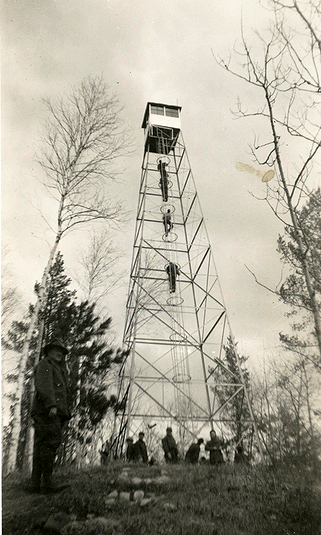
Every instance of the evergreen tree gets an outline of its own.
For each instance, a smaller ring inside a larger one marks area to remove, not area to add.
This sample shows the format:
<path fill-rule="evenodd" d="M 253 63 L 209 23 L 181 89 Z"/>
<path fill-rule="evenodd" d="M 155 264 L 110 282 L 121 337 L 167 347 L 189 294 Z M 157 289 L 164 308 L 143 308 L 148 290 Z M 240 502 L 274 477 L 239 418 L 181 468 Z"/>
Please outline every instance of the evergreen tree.
<path fill-rule="evenodd" d="M 313 306 L 306 284 L 303 267 L 303 261 L 308 262 L 311 279 L 311 283 L 315 299 L 320 309 L 321 303 L 321 191 L 319 189 L 311 193 L 306 204 L 296 212 L 301 232 L 301 237 L 305 247 L 304 255 L 298 246 L 296 235 L 292 226 L 286 226 L 284 236 L 278 238 L 278 251 L 281 255 L 283 261 L 289 268 L 289 274 L 279 290 L 280 299 L 291 308 L 288 316 L 295 317 L 297 321 L 293 323 L 292 328 L 294 332 L 293 336 L 281 333 L 280 338 L 285 347 L 305 357 L 316 365 L 317 369 L 321 370 L 321 358 L 319 353 L 314 325 Z"/>
<path fill-rule="evenodd" d="M 95 314 L 95 304 L 91 304 L 86 301 L 77 304 L 75 291 L 70 290 L 71 280 L 65 275 L 63 256 L 58 253 L 49 274 L 49 284 L 45 308 L 39 317 L 38 327 L 33 336 L 24 385 L 22 409 L 22 423 L 20 434 L 18 452 L 18 466 L 21 468 L 30 411 L 30 378 L 37 358 L 36 349 L 39 344 L 40 332 L 42 336 L 41 347 L 45 346 L 53 336 L 58 337 L 71 349 L 67 357 L 67 366 L 70 371 L 71 410 L 73 417 L 70 426 L 65 430 L 66 436 L 60 454 L 61 461 L 66 460 L 75 455 L 77 444 L 90 439 L 97 425 L 104 417 L 109 409 L 115 405 L 116 399 L 114 395 L 107 396 L 108 385 L 107 377 L 113 366 L 119 364 L 125 355 L 123 351 L 109 347 L 106 338 L 111 322 L 111 317 L 102 321 Z M 7 347 L 19 351 L 23 345 L 23 340 L 28 328 L 28 320 L 13 323 L 5 341 Z M 38 328 L 43 321 L 43 329 Z M 34 290 L 37 292 L 37 283 Z"/>
<path fill-rule="evenodd" d="M 248 357 L 236 355 L 236 348 L 237 344 L 234 343 L 230 335 L 224 348 L 225 353 L 221 362 L 222 365 L 211 371 L 214 378 L 217 378 L 217 384 L 212 387 L 221 405 L 221 419 L 225 420 L 237 443 L 241 441 L 244 434 L 248 430 L 252 432 L 252 428 L 249 429 L 250 414 L 243 386 L 244 385 L 249 392 L 250 380 L 249 373 L 245 366 Z M 240 373 L 239 366 L 241 366 L 243 378 Z M 218 383 L 225 383 L 223 387 Z"/>
<path fill-rule="evenodd" d="M 86 301 L 75 307 L 69 326 L 69 332 L 65 334 L 64 339 L 70 347 L 70 352 L 67 360 L 70 370 L 70 382 L 73 419 L 69 427 L 69 441 L 66 441 L 66 448 L 62 455 L 65 459 L 73 457 L 81 451 L 85 452 L 85 447 L 92 442 L 92 438 L 98 425 L 106 415 L 108 410 L 116 406 L 116 397 L 113 391 L 108 397 L 107 393 L 110 388 L 110 379 L 114 366 L 121 363 L 126 353 L 121 350 L 115 350 L 107 345 L 106 338 L 111 322 L 111 317 L 101 322 L 95 314 L 95 304 L 91 304 Z"/>

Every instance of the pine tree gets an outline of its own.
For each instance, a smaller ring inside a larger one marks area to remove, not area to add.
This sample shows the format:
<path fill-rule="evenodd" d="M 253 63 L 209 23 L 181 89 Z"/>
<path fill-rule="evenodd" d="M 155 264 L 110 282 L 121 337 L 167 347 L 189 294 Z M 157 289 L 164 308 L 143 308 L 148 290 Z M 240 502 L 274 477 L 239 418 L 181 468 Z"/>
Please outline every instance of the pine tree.
<path fill-rule="evenodd" d="M 73 419 L 70 426 L 65 432 L 65 437 L 60 454 L 60 460 L 71 458 L 77 449 L 77 444 L 89 439 L 93 433 L 95 428 L 104 417 L 109 409 L 115 405 L 116 399 L 114 395 L 107 396 L 108 385 L 106 379 L 114 364 L 119 364 L 124 356 L 124 352 L 109 347 L 106 338 L 111 322 L 111 317 L 101 321 L 95 314 L 95 304 L 91 304 L 86 301 L 77 304 L 75 291 L 70 290 L 71 279 L 65 275 L 63 256 L 58 253 L 49 274 L 49 284 L 46 305 L 39 318 L 38 327 L 33 336 L 24 384 L 22 411 L 22 424 L 20 432 L 18 451 L 18 467 L 22 467 L 22 463 L 31 406 L 31 377 L 37 357 L 36 350 L 39 345 L 39 336 L 42 335 L 41 346 L 44 347 L 52 337 L 59 337 L 70 350 L 67 356 L 67 366 L 70 370 L 70 390 L 71 408 Z M 28 327 L 28 318 L 24 321 L 14 321 L 5 341 L 6 346 L 17 351 L 21 350 Z M 43 329 L 38 328 L 43 322 Z M 37 293 L 37 282 L 34 289 Z"/>
<path fill-rule="evenodd" d="M 281 341 L 287 348 L 315 364 L 317 369 L 321 370 L 321 364 L 313 318 L 313 305 L 307 288 L 303 270 L 303 261 L 308 262 L 311 278 L 311 283 L 316 301 L 321 308 L 321 190 L 319 189 L 311 193 L 306 204 L 297 212 L 297 216 L 305 249 L 304 256 L 298 246 L 295 232 L 291 226 L 285 227 L 285 236 L 279 237 L 278 242 L 278 251 L 281 255 L 283 261 L 289 268 L 289 274 L 279 290 L 280 299 L 291 308 L 288 316 L 295 317 L 297 321 L 293 323 L 292 328 L 294 332 L 293 336 L 282 333 L 280 335 Z"/>
<path fill-rule="evenodd" d="M 106 415 L 108 411 L 116 405 L 116 397 L 114 391 L 108 397 L 107 393 L 110 388 L 110 379 L 114 366 L 121 363 L 126 353 L 121 350 L 115 350 L 107 345 L 106 338 L 111 322 L 111 317 L 101 322 L 95 314 L 95 304 L 91 304 L 86 301 L 79 304 L 75 309 L 69 325 L 69 330 L 64 339 L 68 341 L 70 352 L 68 356 L 68 363 L 70 370 L 70 382 L 73 418 L 69 430 L 69 435 L 62 457 L 69 460 L 80 452 L 86 450 L 91 442 L 98 425 Z"/>
<path fill-rule="evenodd" d="M 218 367 L 214 375 L 219 375 L 221 382 L 225 382 L 224 388 L 220 388 L 219 385 L 212 387 L 215 391 L 219 402 L 223 405 L 221 411 L 221 419 L 226 420 L 230 432 L 232 433 L 236 443 L 240 442 L 244 434 L 249 428 L 249 420 L 251 419 L 248 404 L 245 399 L 244 387 L 238 392 L 240 384 L 244 384 L 248 392 L 249 391 L 250 381 L 250 376 L 248 371 L 245 366 L 248 357 L 239 355 L 237 360 L 236 350 L 237 346 L 229 335 L 224 349 L 225 353 L 222 359 L 222 366 Z M 241 366 L 243 378 L 240 374 L 239 366 Z M 223 404 L 228 400 L 227 404 Z"/>

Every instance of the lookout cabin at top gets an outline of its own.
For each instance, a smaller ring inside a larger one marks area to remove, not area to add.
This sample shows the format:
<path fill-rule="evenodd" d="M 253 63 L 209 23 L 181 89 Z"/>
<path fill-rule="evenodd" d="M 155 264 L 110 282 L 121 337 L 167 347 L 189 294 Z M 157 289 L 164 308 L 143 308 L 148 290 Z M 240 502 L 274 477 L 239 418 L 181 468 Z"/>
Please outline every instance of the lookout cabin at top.
<path fill-rule="evenodd" d="M 181 106 L 167 105 L 159 103 L 148 102 L 146 108 L 142 125 L 145 132 L 145 151 L 162 154 L 167 154 L 174 149 L 180 130 L 180 118 Z"/>

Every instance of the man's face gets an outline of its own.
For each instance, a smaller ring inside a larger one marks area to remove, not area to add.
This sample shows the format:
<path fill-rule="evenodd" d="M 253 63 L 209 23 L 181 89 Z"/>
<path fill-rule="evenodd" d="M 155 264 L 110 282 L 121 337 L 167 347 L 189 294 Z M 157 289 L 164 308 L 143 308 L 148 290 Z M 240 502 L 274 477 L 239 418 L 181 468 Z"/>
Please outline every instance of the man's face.
<path fill-rule="evenodd" d="M 62 350 L 58 347 L 54 346 L 50 348 L 49 349 L 47 355 L 49 357 L 53 360 L 58 361 L 56 362 L 61 362 L 64 356 L 64 354 Z"/>

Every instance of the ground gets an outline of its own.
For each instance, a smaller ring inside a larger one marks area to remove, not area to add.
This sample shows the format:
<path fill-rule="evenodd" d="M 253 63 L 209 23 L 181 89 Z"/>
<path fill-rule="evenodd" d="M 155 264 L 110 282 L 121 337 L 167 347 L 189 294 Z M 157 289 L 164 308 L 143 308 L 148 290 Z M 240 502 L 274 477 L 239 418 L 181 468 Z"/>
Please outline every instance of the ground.
<path fill-rule="evenodd" d="M 57 483 L 68 482 L 69 486 L 59 494 L 49 495 L 32 495 L 25 492 L 26 483 L 16 473 L 9 476 L 3 481 L 3 535 L 38 535 L 44 533 L 60 533 L 64 535 L 145 535 L 158 535 L 162 534 L 181 535 L 314 535 L 321 533 L 321 481 L 315 472 L 297 466 L 272 468 L 263 466 L 249 467 L 226 465 L 218 468 L 207 465 L 189 466 L 184 464 L 175 466 L 167 465 L 147 467 L 140 465 L 128 465 L 118 462 L 106 466 L 91 468 L 79 471 L 57 470 Z"/>

